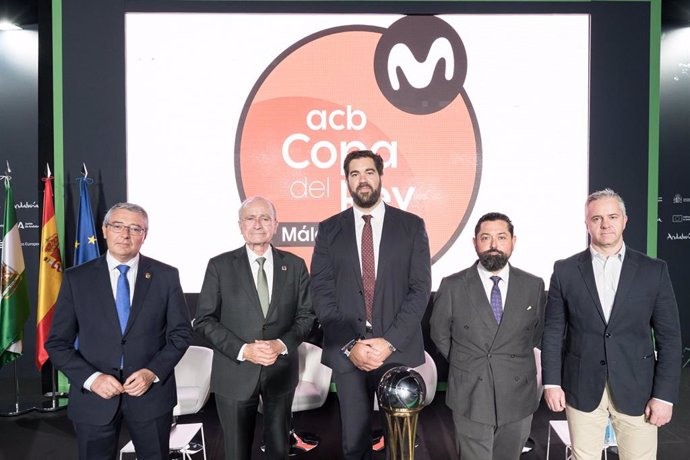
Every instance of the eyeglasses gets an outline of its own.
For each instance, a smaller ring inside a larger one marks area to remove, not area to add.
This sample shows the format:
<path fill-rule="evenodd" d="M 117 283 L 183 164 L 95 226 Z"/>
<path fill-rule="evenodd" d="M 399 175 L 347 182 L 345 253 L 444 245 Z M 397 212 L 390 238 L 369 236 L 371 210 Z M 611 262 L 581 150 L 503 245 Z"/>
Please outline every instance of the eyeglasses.
<path fill-rule="evenodd" d="M 128 226 L 120 223 L 114 223 L 112 224 L 108 223 L 107 226 L 110 227 L 113 232 L 118 233 L 122 233 L 126 229 L 130 234 L 134 235 L 139 236 L 143 235 L 147 230 L 139 226 L 133 225 Z"/>
<path fill-rule="evenodd" d="M 267 225 L 273 222 L 273 218 L 271 216 L 265 215 L 261 215 L 259 216 L 252 216 L 244 217 L 240 220 L 244 223 L 249 224 L 256 224 L 257 222 L 261 224 L 262 225 Z"/>

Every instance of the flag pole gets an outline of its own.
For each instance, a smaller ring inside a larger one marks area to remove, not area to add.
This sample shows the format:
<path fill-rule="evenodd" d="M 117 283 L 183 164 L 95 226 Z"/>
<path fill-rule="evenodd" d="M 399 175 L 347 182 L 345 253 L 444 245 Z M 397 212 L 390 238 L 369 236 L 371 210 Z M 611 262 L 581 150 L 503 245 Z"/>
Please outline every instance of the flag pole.
<path fill-rule="evenodd" d="M 19 382 L 17 372 L 17 361 L 14 359 L 13 366 L 14 390 L 15 398 L 14 402 L 9 409 L 0 408 L 0 417 L 5 417 L 16 416 L 24 414 L 30 412 L 34 409 L 33 405 L 21 403 L 19 397 Z"/>
<path fill-rule="evenodd" d="M 57 371 L 45 352 L 44 345 L 52 318 L 52 311 L 55 305 L 61 281 L 62 266 L 59 248 L 53 201 L 52 174 L 49 164 L 46 164 L 44 183 L 43 212 L 41 238 L 41 254 L 39 272 L 39 289 L 37 315 L 37 365 L 40 371 L 46 364 L 49 366 L 51 390 L 43 395 L 49 397 L 50 401 L 42 401 L 34 407 L 38 412 L 53 412 L 66 408 L 68 401 L 64 399 L 57 399 L 68 395 L 64 392 L 58 392 Z M 46 372 L 41 372 L 44 377 Z"/>

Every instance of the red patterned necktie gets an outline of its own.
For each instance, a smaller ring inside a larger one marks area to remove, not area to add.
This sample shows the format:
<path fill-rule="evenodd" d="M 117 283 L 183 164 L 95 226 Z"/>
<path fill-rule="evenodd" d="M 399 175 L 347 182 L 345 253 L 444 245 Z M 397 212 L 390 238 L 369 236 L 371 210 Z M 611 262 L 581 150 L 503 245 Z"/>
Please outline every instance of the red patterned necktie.
<path fill-rule="evenodd" d="M 373 300 L 375 285 L 375 264 L 373 242 L 373 235 L 371 223 L 372 215 L 362 215 L 365 222 L 362 234 L 361 250 L 362 272 L 362 280 L 364 291 L 365 305 L 367 321 L 373 325 L 372 320 Z"/>

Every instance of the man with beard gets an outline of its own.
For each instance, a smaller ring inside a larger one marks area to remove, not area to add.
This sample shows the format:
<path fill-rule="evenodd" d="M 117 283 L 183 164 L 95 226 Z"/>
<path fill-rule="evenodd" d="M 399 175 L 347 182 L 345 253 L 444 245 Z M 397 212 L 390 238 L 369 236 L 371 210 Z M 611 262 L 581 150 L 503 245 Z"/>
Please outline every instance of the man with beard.
<path fill-rule="evenodd" d="M 517 460 L 529 435 L 532 417 L 538 406 L 539 396 L 536 377 L 537 373 L 533 348 L 539 345 L 543 328 L 545 293 L 543 280 L 508 264 L 516 239 L 512 222 L 505 214 L 493 212 L 481 217 L 476 226 L 473 241 L 479 260 L 469 268 L 444 278 L 435 296 L 431 322 L 431 338 L 449 363 L 449 377 L 446 404 L 452 409 L 457 446 L 462 460 Z"/>
<path fill-rule="evenodd" d="M 311 264 L 313 306 L 323 329 L 324 337 L 322 362 L 332 368 L 340 405 L 343 453 L 345 459 L 370 459 L 372 450 L 371 426 L 374 393 L 383 372 L 396 365 L 417 366 L 425 362 L 421 322 L 429 300 L 431 283 L 430 250 L 424 223 L 420 217 L 382 203 L 381 196 L 382 157 L 370 151 L 351 151 L 344 160 L 344 171 L 354 206 L 320 223 Z"/>

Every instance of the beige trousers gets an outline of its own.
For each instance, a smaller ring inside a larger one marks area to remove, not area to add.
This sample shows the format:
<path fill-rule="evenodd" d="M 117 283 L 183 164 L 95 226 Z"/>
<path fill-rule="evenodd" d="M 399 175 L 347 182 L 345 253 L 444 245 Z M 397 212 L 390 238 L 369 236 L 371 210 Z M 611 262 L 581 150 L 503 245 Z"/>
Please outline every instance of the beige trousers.
<path fill-rule="evenodd" d="M 611 400 L 608 384 L 605 389 L 599 406 L 593 412 L 582 412 L 568 405 L 566 411 L 574 460 L 601 460 L 606 425 L 610 414 L 616 437 L 620 460 L 655 460 L 657 449 L 657 427 L 646 422 L 644 414 L 637 416 L 632 416 L 621 413 L 614 406 Z"/>

